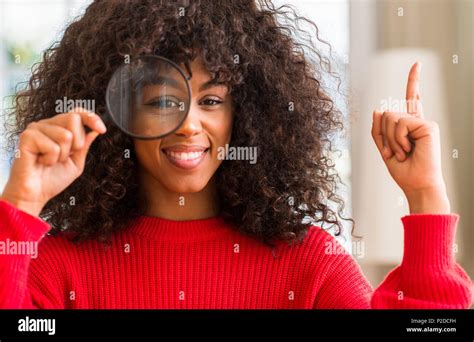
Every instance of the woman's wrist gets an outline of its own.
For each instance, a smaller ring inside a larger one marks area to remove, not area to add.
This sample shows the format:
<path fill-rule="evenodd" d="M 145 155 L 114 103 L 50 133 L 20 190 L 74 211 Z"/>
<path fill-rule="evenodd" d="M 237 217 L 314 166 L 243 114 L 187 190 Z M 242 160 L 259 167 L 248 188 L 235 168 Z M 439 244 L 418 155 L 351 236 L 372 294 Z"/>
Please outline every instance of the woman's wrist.
<path fill-rule="evenodd" d="M 9 203 L 14 206 L 18 209 L 22 211 L 27 213 L 32 216 L 38 217 L 42 210 L 43 207 L 44 206 L 38 203 L 29 202 L 19 199 L 14 196 L 8 196 L 10 195 L 3 193 L 5 194 L 0 194 L 0 200 L 3 200 Z"/>
<path fill-rule="evenodd" d="M 427 188 L 409 192 L 405 193 L 409 206 L 410 214 L 450 214 L 451 212 L 450 203 L 447 194 L 445 186 L 438 186 L 440 187 Z"/>

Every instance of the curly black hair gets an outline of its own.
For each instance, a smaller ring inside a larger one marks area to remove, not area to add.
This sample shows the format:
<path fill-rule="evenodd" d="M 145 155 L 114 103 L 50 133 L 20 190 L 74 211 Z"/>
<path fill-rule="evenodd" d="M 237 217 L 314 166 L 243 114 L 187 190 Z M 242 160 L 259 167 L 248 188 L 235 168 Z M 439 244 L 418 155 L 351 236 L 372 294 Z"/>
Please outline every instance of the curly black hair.
<path fill-rule="evenodd" d="M 134 0 L 130 1 L 96 1 L 87 7 L 85 13 L 66 28 L 62 39 L 45 51 L 42 61 L 34 66 L 32 76 L 25 89 L 17 94 L 14 107 L 9 113 L 15 120 L 9 131 L 9 142 L 15 141 L 30 122 L 55 116 L 55 99 L 94 99 L 96 110 L 106 122 L 105 90 L 112 73 L 129 57 L 155 53 L 187 66 L 199 55 L 215 81 L 227 83 L 235 105 L 231 146 L 257 146 L 258 162 L 253 166 L 244 161 L 224 161 L 216 173 L 222 217 L 239 231 L 264 242 L 301 240 L 314 222 L 329 223 L 340 231 L 342 227 L 341 219 L 355 221 L 343 217 L 344 202 L 336 192 L 341 181 L 331 158 L 333 135 L 343 128 L 343 117 L 322 85 L 326 74 L 333 75 L 329 61 L 300 27 L 300 23 L 310 24 L 316 33 L 316 43 L 328 44 L 319 38 L 317 25 L 300 15 L 290 6 L 277 7 L 268 0 L 230 0 L 217 3 L 213 0 L 183 1 Z M 76 242 L 92 238 L 105 240 L 143 213 L 139 205 L 137 171 L 138 162 L 133 152 L 133 140 L 109 123 L 107 134 L 96 139 L 87 157 L 84 173 L 64 191 L 46 204 L 40 216 L 52 225 L 52 233 L 67 230 Z M 130 151 L 131 158 L 124 158 L 125 151 Z M 338 204 L 337 212 L 331 204 Z"/>

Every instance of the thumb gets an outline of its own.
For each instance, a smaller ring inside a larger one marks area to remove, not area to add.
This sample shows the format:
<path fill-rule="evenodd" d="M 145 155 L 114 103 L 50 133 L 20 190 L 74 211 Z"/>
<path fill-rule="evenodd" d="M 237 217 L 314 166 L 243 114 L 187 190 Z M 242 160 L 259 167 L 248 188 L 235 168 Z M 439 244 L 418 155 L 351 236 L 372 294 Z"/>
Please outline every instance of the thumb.
<path fill-rule="evenodd" d="M 82 148 L 79 150 L 74 151 L 71 157 L 72 160 L 77 167 L 82 170 L 84 166 L 85 160 L 88 152 L 94 140 L 101 134 L 96 131 L 92 131 L 87 134 L 85 138 L 85 142 Z"/>

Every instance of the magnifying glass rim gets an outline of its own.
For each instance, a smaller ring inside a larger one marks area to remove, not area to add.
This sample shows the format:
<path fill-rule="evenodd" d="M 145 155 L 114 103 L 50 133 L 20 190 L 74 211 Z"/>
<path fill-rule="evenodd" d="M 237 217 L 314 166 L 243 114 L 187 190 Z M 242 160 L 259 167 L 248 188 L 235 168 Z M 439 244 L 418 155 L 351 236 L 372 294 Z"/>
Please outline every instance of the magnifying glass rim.
<path fill-rule="evenodd" d="M 124 129 L 116 120 L 114 116 L 111 112 L 109 108 L 111 108 L 109 100 L 109 89 L 111 86 L 111 81 L 114 77 L 117 72 L 126 64 L 123 64 L 116 69 L 112 75 L 107 86 L 106 91 L 106 106 L 107 112 L 116 126 L 123 132 L 128 135 L 134 138 L 144 140 L 148 140 L 159 139 L 171 134 L 178 130 L 186 119 L 189 113 L 189 109 L 192 96 L 191 88 L 188 82 L 190 78 L 186 76 L 184 72 L 181 67 L 174 62 L 162 56 L 156 55 L 142 55 L 137 57 L 134 61 L 140 59 L 144 59 L 148 58 L 159 59 L 169 63 L 178 70 L 185 80 L 186 85 L 189 95 L 188 102 L 186 108 L 186 112 L 183 118 L 176 127 L 176 128 L 171 131 L 161 135 L 146 137 L 134 134 Z"/>

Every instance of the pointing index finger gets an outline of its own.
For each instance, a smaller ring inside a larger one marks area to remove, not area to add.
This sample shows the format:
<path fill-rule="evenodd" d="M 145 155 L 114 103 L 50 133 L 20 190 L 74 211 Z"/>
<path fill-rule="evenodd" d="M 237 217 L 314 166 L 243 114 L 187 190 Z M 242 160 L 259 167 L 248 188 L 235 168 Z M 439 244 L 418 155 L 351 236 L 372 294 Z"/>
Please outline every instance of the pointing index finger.
<path fill-rule="evenodd" d="M 423 113 L 421 101 L 420 84 L 420 79 L 421 63 L 417 61 L 411 68 L 408 77 L 406 92 L 406 96 L 407 112 L 412 115 L 419 117 L 423 117 Z"/>

